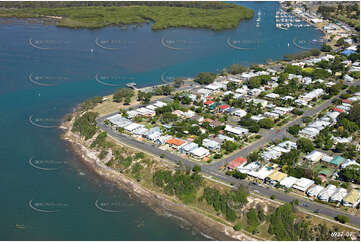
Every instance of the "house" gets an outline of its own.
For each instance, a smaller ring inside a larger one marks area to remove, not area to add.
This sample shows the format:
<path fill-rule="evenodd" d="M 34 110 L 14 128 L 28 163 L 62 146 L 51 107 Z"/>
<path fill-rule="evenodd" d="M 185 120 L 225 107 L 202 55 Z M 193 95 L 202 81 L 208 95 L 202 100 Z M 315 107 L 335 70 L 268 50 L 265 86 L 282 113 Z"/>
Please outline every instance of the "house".
<path fill-rule="evenodd" d="M 257 122 L 265 118 L 266 117 L 261 114 L 258 115 L 253 115 L 249 118 L 252 120 Z"/>
<path fill-rule="evenodd" d="M 172 138 L 171 136 L 167 135 L 163 136 L 159 136 L 158 138 L 156 138 L 154 142 L 156 143 L 154 144 L 162 145 L 166 144 L 167 141 Z"/>
<path fill-rule="evenodd" d="M 277 171 L 273 173 L 268 176 L 265 180 L 266 183 L 271 185 L 274 186 L 280 182 L 282 180 L 288 176 L 287 174 L 282 172 Z"/>
<path fill-rule="evenodd" d="M 330 197 L 334 194 L 337 190 L 336 186 L 335 186 L 331 184 L 330 184 L 326 186 L 326 188 L 321 191 L 318 196 L 318 199 L 325 202 L 329 202 Z"/>
<path fill-rule="evenodd" d="M 346 159 L 340 156 L 335 156 L 330 162 L 330 164 L 336 167 L 340 166 L 341 163 L 344 163 L 342 162 Z"/>
<path fill-rule="evenodd" d="M 129 132 L 133 132 L 132 131 L 139 128 L 144 127 L 143 125 L 135 123 L 132 123 L 128 125 L 124 127 L 123 127 L 125 131 Z"/>
<path fill-rule="evenodd" d="M 319 185 L 316 185 L 314 186 L 308 190 L 306 194 L 310 197 L 312 198 L 316 198 L 320 192 L 324 189 L 324 187 Z"/>
<path fill-rule="evenodd" d="M 247 161 L 246 158 L 242 157 L 238 157 L 236 158 L 232 161 L 228 163 L 227 168 L 227 169 L 232 170 L 233 170 L 246 164 Z"/>
<path fill-rule="evenodd" d="M 243 127 L 228 125 L 228 124 L 226 125 L 224 130 L 231 133 L 238 135 L 245 135 L 249 133 L 248 129 L 242 128 Z"/>
<path fill-rule="evenodd" d="M 207 139 L 203 139 L 202 143 L 202 147 L 203 146 L 212 151 L 219 151 L 221 147 L 219 143 L 213 140 L 209 139 L 205 138 Z"/>
<path fill-rule="evenodd" d="M 337 188 L 336 192 L 330 197 L 330 202 L 339 203 L 341 203 L 343 199 L 347 194 L 348 193 L 346 189 L 344 188 Z"/>
<path fill-rule="evenodd" d="M 240 109 L 236 109 L 232 114 L 235 116 L 242 118 L 243 117 L 247 115 L 247 112 L 244 110 Z"/>
<path fill-rule="evenodd" d="M 333 111 L 340 113 L 343 113 L 345 111 L 343 109 L 337 108 L 333 108 Z"/>
<path fill-rule="evenodd" d="M 285 140 L 287 141 L 284 141 L 278 144 L 277 146 L 281 147 L 287 150 L 289 150 L 288 152 L 292 149 L 297 149 L 297 144 L 295 142 L 289 141 Z"/>
<path fill-rule="evenodd" d="M 280 95 L 275 93 L 270 93 L 264 96 L 271 99 L 276 99 L 280 97 Z"/>
<path fill-rule="evenodd" d="M 166 103 L 160 101 L 156 101 L 153 105 L 158 108 L 161 107 L 163 107 L 167 105 Z"/>
<path fill-rule="evenodd" d="M 220 113 L 224 112 L 230 108 L 230 106 L 226 104 L 222 104 L 224 105 L 221 105 L 217 107 L 219 112 L 222 112 Z"/>
<path fill-rule="evenodd" d="M 202 116 L 195 114 L 195 115 L 191 117 L 191 119 L 197 121 L 199 123 L 203 122 L 204 118 Z"/>
<path fill-rule="evenodd" d="M 324 155 L 325 154 L 316 150 L 313 151 L 307 155 L 303 157 L 305 158 L 304 159 L 309 161 L 313 163 L 320 161 L 321 159 Z"/>
<path fill-rule="evenodd" d="M 258 170 L 260 167 L 260 163 L 256 162 L 252 162 L 244 166 L 238 167 L 237 170 L 242 173 L 247 173 L 247 174 L 251 171 Z"/>
<path fill-rule="evenodd" d="M 314 181 L 306 178 L 300 178 L 293 186 L 294 189 L 298 191 L 300 191 L 304 193 L 314 184 Z"/>
<path fill-rule="evenodd" d="M 194 143 L 195 142 L 192 142 L 188 143 L 184 145 L 180 148 L 180 151 L 183 153 L 188 154 L 194 149 L 198 148 L 198 144 Z"/>
<path fill-rule="evenodd" d="M 181 145 L 182 145 L 186 142 L 177 138 L 172 138 L 166 141 L 166 143 L 170 145 L 172 147 L 176 149 L 179 149 Z"/>
<path fill-rule="evenodd" d="M 282 154 L 282 152 L 272 149 L 270 149 L 270 150 L 262 152 L 261 157 L 262 158 L 266 161 L 270 161 L 272 159 L 278 159 Z"/>
<path fill-rule="evenodd" d="M 266 178 L 267 177 L 276 171 L 272 166 L 265 166 L 260 169 L 256 171 L 254 170 L 252 170 L 248 172 L 248 176 L 255 178 L 260 181 L 264 181 Z"/>
<path fill-rule="evenodd" d="M 257 105 L 260 104 L 261 104 L 262 107 L 265 108 L 268 102 L 267 100 L 259 99 L 250 99 L 254 101 L 252 102 Z"/>
<path fill-rule="evenodd" d="M 202 147 L 198 147 L 198 148 L 191 150 L 190 153 L 193 157 L 197 159 L 201 159 L 209 155 L 210 154 L 209 150 Z"/>
<path fill-rule="evenodd" d="M 222 134 L 218 134 L 216 138 L 217 140 L 218 138 L 221 142 L 222 144 L 224 141 L 225 140 L 234 142 L 235 140 L 235 139 L 228 136 Z"/>
<path fill-rule="evenodd" d="M 355 207 L 359 204 L 360 200 L 360 191 L 354 189 L 344 197 L 342 201 L 342 204 L 347 207 Z"/>
<path fill-rule="evenodd" d="M 354 80 L 355 79 L 350 76 L 346 74 L 345 76 L 344 74 L 344 78 L 343 78 L 345 82 L 350 84 L 350 82 L 351 84 Z"/>
<path fill-rule="evenodd" d="M 329 177 L 332 173 L 332 171 L 328 169 L 321 169 L 318 173 L 318 177 L 319 177 L 321 178 L 323 182 L 327 181 L 327 177 Z"/>
<path fill-rule="evenodd" d="M 132 131 L 132 134 L 141 136 L 148 132 L 149 131 L 148 129 L 144 127 L 141 127 Z"/>
<path fill-rule="evenodd" d="M 278 113 L 270 112 L 265 112 L 264 115 L 265 116 L 269 118 L 276 119 L 278 119 L 280 115 Z"/>
<path fill-rule="evenodd" d="M 359 163 L 354 160 L 346 159 L 346 161 L 345 159 L 341 165 L 342 170 L 343 169 L 349 166 L 350 165 L 355 165 L 360 166 L 360 163 Z"/>
<path fill-rule="evenodd" d="M 280 185 L 283 187 L 287 188 L 291 188 L 294 184 L 296 184 L 299 179 L 291 176 L 289 176 L 285 178 L 280 181 Z"/>

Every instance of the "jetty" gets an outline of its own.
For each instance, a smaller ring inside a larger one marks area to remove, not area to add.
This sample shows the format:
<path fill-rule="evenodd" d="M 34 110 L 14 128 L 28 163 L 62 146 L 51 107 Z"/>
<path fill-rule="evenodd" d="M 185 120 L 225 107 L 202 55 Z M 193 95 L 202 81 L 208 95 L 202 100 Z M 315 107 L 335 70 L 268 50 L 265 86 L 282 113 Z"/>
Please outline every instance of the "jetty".
<path fill-rule="evenodd" d="M 129 82 L 131 83 L 127 83 L 126 86 L 133 89 L 136 89 L 136 83 L 134 82 Z"/>

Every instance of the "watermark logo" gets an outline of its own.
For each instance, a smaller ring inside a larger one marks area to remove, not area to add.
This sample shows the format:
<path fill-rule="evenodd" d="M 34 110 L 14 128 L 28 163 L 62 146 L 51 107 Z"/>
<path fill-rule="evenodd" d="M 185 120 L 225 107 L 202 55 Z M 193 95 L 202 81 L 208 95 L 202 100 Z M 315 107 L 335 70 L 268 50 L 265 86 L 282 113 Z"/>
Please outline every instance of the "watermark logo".
<path fill-rule="evenodd" d="M 37 212 L 46 213 L 55 213 L 60 211 L 66 207 L 70 206 L 66 203 L 60 202 L 51 202 L 53 201 L 45 202 L 34 202 L 33 199 L 28 202 L 28 206 L 33 210 Z"/>
<path fill-rule="evenodd" d="M 233 49 L 240 50 L 252 50 L 256 49 L 256 46 L 259 46 L 260 42 L 261 41 L 245 40 L 239 40 L 231 39 L 229 36 L 226 41 L 226 45 Z"/>
<path fill-rule="evenodd" d="M 137 42 L 123 39 L 116 39 L 102 40 L 98 38 L 96 38 L 95 43 L 97 46 L 103 49 L 108 50 L 118 50 L 122 49 L 127 48 L 131 45 L 133 45 Z"/>
<path fill-rule="evenodd" d="M 164 36 L 163 36 L 160 41 L 161 45 L 165 48 L 173 50 L 189 50 L 192 48 L 190 47 L 196 46 L 200 47 L 201 45 L 201 41 L 193 40 L 181 39 L 177 39 Z"/>
<path fill-rule="evenodd" d="M 59 170 L 65 164 L 67 164 L 67 162 L 65 161 L 45 160 L 39 160 L 31 158 L 28 161 L 29 165 L 37 169 L 47 171 L 52 171 Z"/>
<path fill-rule="evenodd" d="M 68 80 L 70 78 L 63 76 L 57 76 L 55 75 L 51 76 L 35 75 L 32 73 L 31 72 L 28 76 L 28 80 L 32 83 L 38 86 L 42 86 L 46 87 L 59 85 L 56 82 Z"/>
<path fill-rule="evenodd" d="M 59 126 L 61 122 L 61 120 L 49 118 L 34 118 L 34 116 L 35 115 L 31 114 L 28 119 L 29 123 L 34 126 L 36 127 L 43 128 L 55 128 Z"/>
<path fill-rule="evenodd" d="M 28 41 L 29 45 L 37 49 L 44 50 L 55 50 L 70 44 L 72 42 L 65 40 L 53 40 L 49 39 L 45 40 L 35 40 L 31 38 Z"/>
<path fill-rule="evenodd" d="M 130 82 L 134 81 L 135 79 L 134 77 L 130 77 L 118 75 L 102 75 L 97 73 L 95 76 L 96 83 L 97 82 L 105 86 L 109 86 L 116 87 L 123 86 Z"/>
<path fill-rule="evenodd" d="M 124 206 L 125 205 L 119 202 L 110 202 L 104 201 L 102 202 L 98 200 L 96 200 L 94 204 L 96 208 L 104 212 L 111 213 L 117 213 L 125 211 Z"/>

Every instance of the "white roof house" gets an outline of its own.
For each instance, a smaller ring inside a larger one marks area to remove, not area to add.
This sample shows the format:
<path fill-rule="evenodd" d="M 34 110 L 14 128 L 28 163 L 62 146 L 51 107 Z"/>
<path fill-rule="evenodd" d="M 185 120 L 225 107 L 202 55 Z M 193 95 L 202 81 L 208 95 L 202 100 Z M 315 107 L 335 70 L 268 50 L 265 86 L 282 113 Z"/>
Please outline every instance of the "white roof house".
<path fill-rule="evenodd" d="M 281 147 L 290 151 L 292 149 L 297 149 L 297 144 L 295 142 L 289 141 L 286 141 L 279 143 L 277 146 Z"/>
<path fill-rule="evenodd" d="M 275 170 L 273 169 L 268 169 L 270 168 L 263 166 L 265 167 L 263 167 L 257 171 L 251 171 L 247 174 L 250 176 L 263 180 L 268 176 L 275 172 Z"/>
<path fill-rule="evenodd" d="M 286 188 L 290 188 L 300 179 L 291 176 L 289 176 L 285 178 L 280 181 L 280 185 L 286 187 Z"/>
<path fill-rule="evenodd" d="M 247 174 L 252 171 L 258 170 L 260 168 L 260 164 L 257 162 L 252 162 L 244 166 L 240 167 L 237 168 L 238 171 L 242 173 L 247 173 Z"/>
<path fill-rule="evenodd" d="M 246 111 L 241 109 L 236 109 L 238 110 L 235 110 L 232 114 L 241 118 L 247 115 L 247 112 Z"/>
<path fill-rule="evenodd" d="M 168 105 L 165 103 L 160 101 L 156 101 L 153 105 L 157 107 L 162 107 Z"/>
<path fill-rule="evenodd" d="M 311 188 L 307 191 L 307 195 L 311 197 L 317 197 L 320 192 L 324 189 L 324 187 L 319 185 L 315 185 L 315 186 Z"/>
<path fill-rule="evenodd" d="M 276 159 L 280 157 L 282 154 L 282 152 L 276 150 L 270 149 L 272 150 L 267 150 L 269 151 L 262 152 L 260 156 L 266 161 L 268 161 L 272 159 Z"/>
<path fill-rule="evenodd" d="M 142 135 L 149 131 L 148 129 L 144 127 L 140 127 L 140 128 L 133 130 L 132 133 L 136 135 Z"/>
<path fill-rule="evenodd" d="M 212 140 L 205 138 L 207 139 L 203 139 L 202 144 L 202 146 L 206 147 L 208 149 L 213 151 L 218 150 L 221 148 L 220 143 L 216 142 L 217 141 Z"/>
<path fill-rule="evenodd" d="M 143 125 L 135 123 L 132 123 L 124 127 L 124 131 L 125 130 L 129 132 L 133 132 L 132 131 L 145 126 L 143 126 Z"/>
<path fill-rule="evenodd" d="M 348 194 L 347 190 L 344 188 L 338 188 L 334 194 L 330 197 L 330 201 L 333 202 L 338 203 L 342 201 L 344 197 Z"/>
<path fill-rule="evenodd" d="M 316 150 L 313 151 L 305 156 L 304 158 L 307 160 L 308 160 L 312 162 L 316 162 L 320 160 L 321 160 L 324 155 L 325 154 Z"/>
<path fill-rule="evenodd" d="M 257 122 L 265 118 L 266 117 L 261 114 L 257 114 L 259 115 L 253 115 L 249 118 L 252 120 L 253 120 Z"/>
<path fill-rule="evenodd" d="M 263 114 L 267 117 L 275 119 L 279 118 L 280 114 L 272 112 L 266 112 Z"/>
<path fill-rule="evenodd" d="M 201 159 L 209 155 L 210 154 L 209 150 L 202 147 L 199 147 L 190 151 L 191 155 L 196 158 Z"/>
<path fill-rule="evenodd" d="M 272 99 L 275 99 L 280 97 L 280 95 L 275 93 L 270 93 L 264 96 L 270 98 Z"/>
<path fill-rule="evenodd" d="M 326 188 L 319 193 L 318 198 L 319 200 L 323 201 L 328 202 L 331 196 L 337 191 L 337 187 L 331 184 L 328 184 Z"/>
<path fill-rule="evenodd" d="M 343 169 L 350 165 L 355 165 L 360 166 L 360 163 L 359 163 L 354 160 L 347 159 L 341 164 L 341 168 Z"/>
<path fill-rule="evenodd" d="M 244 134 L 242 135 L 248 134 L 249 131 L 247 131 L 249 130 L 238 126 L 232 126 L 227 124 L 225 128 L 225 131 L 238 135 Z"/>
<path fill-rule="evenodd" d="M 304 192 L 306 192 L 308 188 L 310 188 L 314 183 L 314 181 L 306 178 L 300 178 L 293 186 L 294 189 Z"/>
<path fill-rule="evenodd" d="M 191 143 L 186 143 L 185 145 L 180 148 L 180 151 L 185 153 L 189 153 L 190 152 L 194 149 L 198 148 L 198 144 L 197 144 L 193 142 L 189 142 Z"/>

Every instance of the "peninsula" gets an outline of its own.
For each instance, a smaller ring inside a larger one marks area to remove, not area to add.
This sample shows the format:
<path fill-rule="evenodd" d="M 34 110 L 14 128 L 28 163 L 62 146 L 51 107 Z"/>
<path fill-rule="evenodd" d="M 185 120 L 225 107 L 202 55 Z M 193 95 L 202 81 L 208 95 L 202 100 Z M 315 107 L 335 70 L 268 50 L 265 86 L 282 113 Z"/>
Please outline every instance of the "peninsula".
<path fill-rule="evenodd" d="M 0 2 L 0 17 L 5 18 L 42 18 L 54 20 L 57 26 L 75 28 L 98 28 L 113 25 L 120 26 L 137 25 L 153 21 L 152 30 L 158 30 L 176 27 L 201 28 L 216 30 L 235 29 L 241 21 L 253 18 L 253 10 L 232 3 L 216 2 L 88 2 L 24 2 L 20 3 L 16 2 Z"/>

